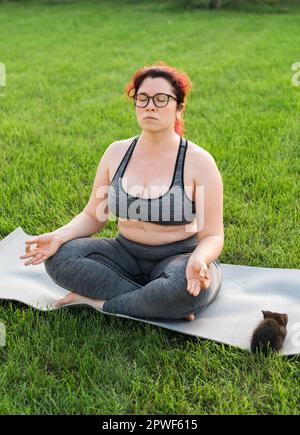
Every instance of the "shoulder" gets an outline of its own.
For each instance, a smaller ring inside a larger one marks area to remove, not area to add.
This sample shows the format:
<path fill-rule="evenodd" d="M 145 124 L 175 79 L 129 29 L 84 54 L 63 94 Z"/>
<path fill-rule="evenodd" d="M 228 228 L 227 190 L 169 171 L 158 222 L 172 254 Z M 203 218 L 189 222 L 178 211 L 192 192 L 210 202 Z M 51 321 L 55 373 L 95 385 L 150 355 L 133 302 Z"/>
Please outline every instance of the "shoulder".
<path fill-rule="evenodd" d="M 213 156 L 206 150 L 200 146 L 187 139 L 188 143 L 187 156 L 191 161 L 195 161 L 195 166 L 197 166 L 201 165 L 205 166 L 208 164 L 212 164 L 215 160 Z"/>
<path fill-rule="evenodd" d="M 111 143 L 105 150 L 102 156 L 102 159 L 109 161 L 120 158 L 120 157 L 124 156 L 129 147 L 133 140 L 134 140 L 135 136 L 131 138 L 116 141 Z"/>
<path fill-rule="evenodd" d="M 134 136 L 126 139 L 118 140 L 110 144 L 108 148 L 105 150 L 111 153 L 122 153 L 123 150 L 127 150 L 132 142 L 135 138 L 137 136 Z"/>
<path fill-rule="evenodd" d="M 130 144 L 131 144 L 135 137 L 125 139 L 116 141 L 110 144 L 105 150 L 102 156 L 100 162 L 98 166 L 105 167 L 108 172 L 109 180 L 111 181 L 120 163 L 124 157 L 129 148 Z"/>
<path fill-rule="evenodd" d="M 188 141 L 188 147 L 186 155 L 187 162 L 187 166 L 191 171 L 193 175 L 194 180 L 196 184 L 201 183 L 217 181 L 222 184 L 222 178 L 216 161 L 212 154 L 200 146 L 187 139 Z"/>

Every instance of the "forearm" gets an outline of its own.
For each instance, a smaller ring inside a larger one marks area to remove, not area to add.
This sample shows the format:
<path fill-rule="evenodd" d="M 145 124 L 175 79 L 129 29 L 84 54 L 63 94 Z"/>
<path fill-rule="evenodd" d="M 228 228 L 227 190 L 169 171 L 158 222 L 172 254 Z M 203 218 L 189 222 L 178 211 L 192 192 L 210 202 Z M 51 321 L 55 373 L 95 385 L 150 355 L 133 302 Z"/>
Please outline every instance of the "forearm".
<path fill-rule="evenodd" d="M 63 243 L 76 238 L 84 237 L 88 237 L 97 232 L 106 224 L 103 221 L 102 224 L 94 219 L 90 216 L 82 212 L 76 216 L 67 224 L 63 226 L 52 232 L 52 234 L 56 234 L 61 236 Z"/>
<path fill-rule="evenodd" d="M 207 236 L 202 239 L 199 243 L 196 249 L 193 251 L 191 256 L 194 258 L 201 258 L 205 261 L 208 266 L 212 261 L 217 259 L 221 253 L 224 245 L 224 238 L 220 236 Z"/>

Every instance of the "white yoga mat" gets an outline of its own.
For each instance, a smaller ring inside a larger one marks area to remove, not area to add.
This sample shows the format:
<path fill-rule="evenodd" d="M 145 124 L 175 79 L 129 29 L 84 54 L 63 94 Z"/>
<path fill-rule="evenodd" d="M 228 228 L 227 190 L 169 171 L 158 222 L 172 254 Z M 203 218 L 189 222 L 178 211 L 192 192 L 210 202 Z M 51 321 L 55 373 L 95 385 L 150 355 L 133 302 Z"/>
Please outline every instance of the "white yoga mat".
<path fill-rule="evenodd" d="M 262 310 L 273 311 L 288 314 L 289 321 L 287 327 L 288 332 L 281 353 L 288 355 L 300 354 L 300 269 L 287 269 L 244 266 L 220 263 L 222 278 L 221 289 L 216 299 L 193 321 L 184 320 L 151 321 L 125 315 L 102 312 L 101 313 L 132 319 L 170 329 L 184 334 L 206 338 L 245 349 L 250 351 L 250 340 L 253 329 L 262 318 Z M 36 236 L 26 234 L 21 227 L 18 227 L 0 242 L 0 299 L 15 300 L 41 310 L 49 310 L 62 309 L 72 304 L 57 308 L 52 306 L 56 301 L 70 292 L 53 282 L 46 272 L 44 266 L 44 262 L 37 265 L 24 266 L 26 259 L 18 258 L 25 253 L 25 241 Z"/>

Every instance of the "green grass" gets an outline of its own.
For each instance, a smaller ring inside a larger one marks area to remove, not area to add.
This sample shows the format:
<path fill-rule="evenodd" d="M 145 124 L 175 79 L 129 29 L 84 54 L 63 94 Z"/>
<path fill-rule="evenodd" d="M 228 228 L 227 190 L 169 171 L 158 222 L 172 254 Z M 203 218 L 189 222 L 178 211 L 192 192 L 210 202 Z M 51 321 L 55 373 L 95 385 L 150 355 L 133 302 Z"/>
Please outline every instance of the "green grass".
<path fill-rule="evenodd" d="M 106 147 L 115 140 L 130 137 L 140 132 L 133 109 L 124 96 L 124 87 L 136 69 L 157 60 L 163 60 L 187 72 L 193 81 L 193 89 L 187 102 L 185 136 L 210 152 L 215 158 L 224 181 L 224 213 L 225 243 L 220 262 L 267 267 L 299 268 L 299 134 L 300 87 L 293 87 L 291 65 L 300 60 L 300 9 L 294 8 L 288 14 L 260 14 L 237 11 L 182 10 L 171 2 L 75 2 L 16 2 L 0 4 L 0 62 L 6 63 L 7 83 L 4 95 L 0 97 L 0 205 L 0 236 L 4 237 L 20 225 L 28 234 L 39 234 L 53 230 L 65 224 L 83 209 L 88 200 L 98 163 Z M 41 312 L 16 302 L 0 301 L 0 320 L 6 324 L 6 346 L 0 349 L 0 413 L 141 414 L 166 413 L 299 414 L 299 358 L 282 356 L 256 357 L 246 351 L 199 338 L 187 336 L 141 322 L 103 315 L 90 308 L 80 307 L 49 312 Z M 111 220 L 99 235 L 113 237 L 117 231 L 116 222 Z"/>

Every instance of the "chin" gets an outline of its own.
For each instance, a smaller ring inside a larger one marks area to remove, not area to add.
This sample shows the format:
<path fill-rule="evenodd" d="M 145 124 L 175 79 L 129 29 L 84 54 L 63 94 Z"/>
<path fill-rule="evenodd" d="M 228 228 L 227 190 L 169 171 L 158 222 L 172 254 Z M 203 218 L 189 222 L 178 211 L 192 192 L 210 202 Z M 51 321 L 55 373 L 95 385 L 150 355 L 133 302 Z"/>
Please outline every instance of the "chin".
<path fill-rule="evenodd" d="M 144 125 L 142 123 L 141 128 L 143 128 L 144 131 L 157 131 L 159 130 L 156 126 Z"/>

